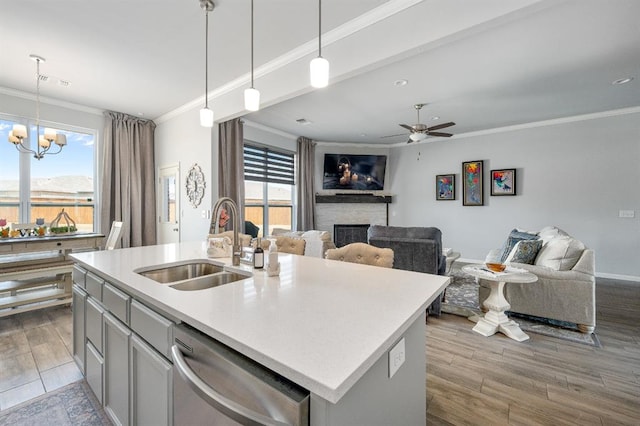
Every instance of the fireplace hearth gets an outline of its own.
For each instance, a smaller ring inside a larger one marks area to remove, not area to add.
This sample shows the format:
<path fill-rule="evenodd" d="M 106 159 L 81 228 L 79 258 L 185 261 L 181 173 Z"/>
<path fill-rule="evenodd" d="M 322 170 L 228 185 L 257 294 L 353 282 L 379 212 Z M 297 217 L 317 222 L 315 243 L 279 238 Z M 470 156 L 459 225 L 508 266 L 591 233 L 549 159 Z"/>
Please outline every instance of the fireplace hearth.
<path fill-rule="evenodd" d="M 368 224 L 335 224 L 333 232 L 335 247 L 342 247 L 348 244 L 359 242 L 367 243 L 367 232 L 370 225 Z"/>

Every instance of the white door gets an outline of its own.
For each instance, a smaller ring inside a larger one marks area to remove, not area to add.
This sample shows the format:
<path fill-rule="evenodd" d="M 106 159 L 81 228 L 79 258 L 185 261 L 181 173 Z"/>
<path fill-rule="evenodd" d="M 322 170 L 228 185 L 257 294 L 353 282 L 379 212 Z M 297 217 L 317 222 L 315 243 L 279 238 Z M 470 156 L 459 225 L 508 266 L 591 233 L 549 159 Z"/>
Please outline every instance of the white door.
<path fill-rule="evenodd" d="M 175 243 L 180 241 L 180 225 L 179 220 L 180 214 L 180 176 L 179 165 L 172 165 L 170 166 L 164 166 L 159 168 L 157 197 L 158 201 L 158 244 Z"/>

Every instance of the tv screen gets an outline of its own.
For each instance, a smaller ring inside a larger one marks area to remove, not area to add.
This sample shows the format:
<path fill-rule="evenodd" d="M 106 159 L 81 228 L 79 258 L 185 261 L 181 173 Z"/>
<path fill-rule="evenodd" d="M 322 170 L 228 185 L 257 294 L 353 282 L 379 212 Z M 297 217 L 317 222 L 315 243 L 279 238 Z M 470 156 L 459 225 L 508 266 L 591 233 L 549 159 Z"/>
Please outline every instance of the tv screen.
<path fill-rule="evenodd" d="M 323 189 L 354 190 L 383 190 L 387 155 L 356 155 L 334 154 L 325 154 L 324 158 Z"/>

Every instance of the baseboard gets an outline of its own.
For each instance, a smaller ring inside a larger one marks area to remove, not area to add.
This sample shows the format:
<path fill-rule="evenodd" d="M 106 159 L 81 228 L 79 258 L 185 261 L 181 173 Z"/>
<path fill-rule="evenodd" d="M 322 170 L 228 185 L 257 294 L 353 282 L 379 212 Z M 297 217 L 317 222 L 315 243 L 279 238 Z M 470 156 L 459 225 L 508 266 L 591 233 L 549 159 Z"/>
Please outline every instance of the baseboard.
<path fill-rule="evenodd" d="M 619 280 L 626 281 L 636 282 L 640 283 L 640 276 L 628 275 L 607 273 L 603 272 L 596 272 L 595 276 L 598 278 L 602 278 Z M 472 264 L 483 263 L 485 260 L 463 258 L 459 258 L 454 264 L 454 268 L 459 268 L 463 264 Z"/>

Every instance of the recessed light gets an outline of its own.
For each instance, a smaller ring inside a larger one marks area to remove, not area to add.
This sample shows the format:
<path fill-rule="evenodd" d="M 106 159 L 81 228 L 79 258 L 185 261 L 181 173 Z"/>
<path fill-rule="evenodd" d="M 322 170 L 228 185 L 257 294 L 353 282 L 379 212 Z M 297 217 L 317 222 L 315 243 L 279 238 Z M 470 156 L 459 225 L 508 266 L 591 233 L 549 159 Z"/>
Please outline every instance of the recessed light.
<path fill-rule="evenodd" d="M 616 80 L 611 83 L 614 85 L 620 85 L 628 83 L 634 79 L 633 77 L 628 77 L 626 78 L 621 78 Z"/>
<path fill-rule="evenodd" d="M 408 84 L 408 80 L 404 79 L 400 79 L 393 82 L 394 86 L 399 87 L 404 86 Z"/>
<path fill-rule="evenodd" d="M 361 137 L 365 137 L 368 135 L 365 133 L 361 133 L 360 135 Z"/>
<path fill-rule="evenodd" d="M 433 121 L 438 120 L 441 118 L 438 116 L 435 116 L 431 117 L 432 122 Z"/>

